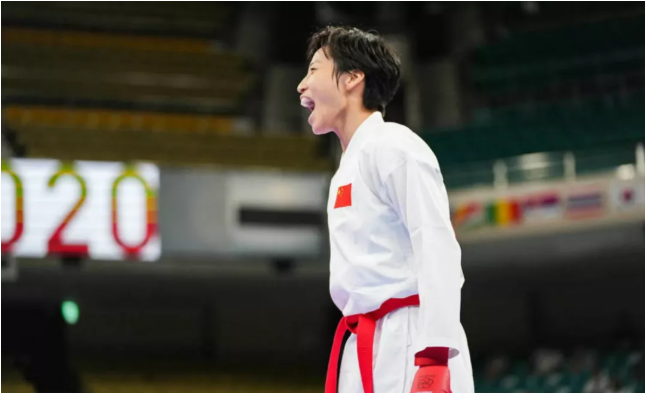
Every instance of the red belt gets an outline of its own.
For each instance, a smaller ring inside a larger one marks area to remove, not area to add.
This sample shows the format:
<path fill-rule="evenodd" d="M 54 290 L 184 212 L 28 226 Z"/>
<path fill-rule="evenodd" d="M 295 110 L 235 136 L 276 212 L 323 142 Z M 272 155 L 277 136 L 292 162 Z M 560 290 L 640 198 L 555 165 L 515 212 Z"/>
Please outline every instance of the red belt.
<path fill-rule="evenodd" d="M 325 388 L 325 393 L 337 393 L 338 371 L 339 359 L 342 345 L 342 341 L 347 330 L 357 335 L 357 342 L 358 362 L 364 393 L 373 393 L 373 350 L 376 321 L 380 319 L 389 313 L 403 307 L 412 306 L 417 306 L 420 304 L 418 295 L 413 295 L 406 298 L 388 299 L 379 309 L 366 314 L 362 314 L 343 317 L 340 321 L 335 334 L 328 366 Z"/>

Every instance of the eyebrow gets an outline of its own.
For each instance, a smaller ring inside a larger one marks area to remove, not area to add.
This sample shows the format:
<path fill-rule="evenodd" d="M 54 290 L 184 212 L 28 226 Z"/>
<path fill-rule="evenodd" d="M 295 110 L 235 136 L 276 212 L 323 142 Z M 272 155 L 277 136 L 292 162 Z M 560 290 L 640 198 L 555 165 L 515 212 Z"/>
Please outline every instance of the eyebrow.
<path fill-rule="evenodd" d="M 315 64 L 320 62 L 319 60 L 315 60 L 313 61 L 309 64 L 309 68 L 310 67 Z"/>

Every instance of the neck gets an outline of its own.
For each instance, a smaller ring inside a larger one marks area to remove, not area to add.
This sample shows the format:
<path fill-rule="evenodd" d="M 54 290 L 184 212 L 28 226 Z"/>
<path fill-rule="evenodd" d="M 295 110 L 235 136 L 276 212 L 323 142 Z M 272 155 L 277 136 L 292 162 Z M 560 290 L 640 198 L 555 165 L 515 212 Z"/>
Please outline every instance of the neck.
<path fill-rule="evenodd" d="M 348 144 L 349 146 L 350 141 L 358 128 L 373 112 L 361 107 L 360 109 L 348 110 L 341 120 L 339 126 L 334 129 L 334 131 L 340 140 L 343 151 L 346 151 Z"/>

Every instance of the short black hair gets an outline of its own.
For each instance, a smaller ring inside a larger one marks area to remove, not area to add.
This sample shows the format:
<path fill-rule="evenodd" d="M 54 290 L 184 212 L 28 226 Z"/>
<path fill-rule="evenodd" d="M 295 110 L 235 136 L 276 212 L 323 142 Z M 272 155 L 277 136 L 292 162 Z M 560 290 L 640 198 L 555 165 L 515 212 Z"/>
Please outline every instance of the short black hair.
<path fill-rule="evenodd" d="M 322 47 L 325 54 L 333 60 L 335 69 L 334 74 L 337 80 L 344 72 L 360 71 L 365 74 L 365 88 L 363 96 L 363 103 L 366 109 L 379 111 L 385 116 L 385 107 L 393 98 L 399 88 L 400 80 L 400 59 L 392 47 L 386 43 L 384 39 L 375 33 L 363 31 L 357 28 L 349 27 L 328 26 L 314 34 L 310 39 L 307 54 L 309 63 L 316 52 Z"/>

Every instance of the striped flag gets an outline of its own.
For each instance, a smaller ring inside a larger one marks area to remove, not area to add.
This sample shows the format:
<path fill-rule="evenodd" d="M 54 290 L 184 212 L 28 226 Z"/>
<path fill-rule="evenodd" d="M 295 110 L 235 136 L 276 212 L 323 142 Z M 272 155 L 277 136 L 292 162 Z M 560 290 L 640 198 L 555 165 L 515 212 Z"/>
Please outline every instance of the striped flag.
<path fill-rule="evenodd" d="M 522 212 L 520 208 L 520 205 L 517 200 L 500 199 L 488 205 L 487 210 L 487 219 L 488 223 L 499 226 L 506 226 L 516 224 L 520 222 L 522 216 Z"/>
<path fill-rule="evenodd" d="M 522 208 L 524 221 L 528 223 L 544 221 L 558 218 L 562 216 L 562 209 L 560 197 L 557 192 L 548 192 L 544 193 L 531 195 L 524 199 Z"/>
<path fill-rule="evenodd" d="M 599 191 L 588 191 L 584 192 L 577 192 L 569 194 L 567 199 L 566 214 L 565 212 L 566 217 L 576 219 L 594 217 L 603 213 L 605 203 L 605 199 L 603 193 Z"/>
<path fill-rule="evenodd" d="M 452 216 L 453 227 L 456 229 L 460 228 L 465 229 L 473 229 L 485 225 L 486 223 L 483 206 L 477 202 L 472 202 L 470 203 L 460 205 L 453 211 Z"/>

